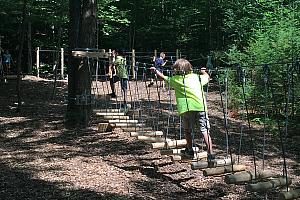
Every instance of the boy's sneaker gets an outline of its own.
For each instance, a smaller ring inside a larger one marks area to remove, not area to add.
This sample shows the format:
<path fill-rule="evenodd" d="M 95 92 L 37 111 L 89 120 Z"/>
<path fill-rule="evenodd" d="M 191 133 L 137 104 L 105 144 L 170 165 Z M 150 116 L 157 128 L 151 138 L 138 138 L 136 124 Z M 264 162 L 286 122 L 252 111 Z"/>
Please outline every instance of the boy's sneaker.
<path fill-rule="evenodd" d="M 150 87 L 154 85 L 154 82 L 150 82 L 152 83 L 148 84 L 148 87 Z"/>
<path fill-rule="evenodd" d="M 214 154 L 208 154 L 207 157 L 208 162 L 213 162 L 211 161 L 215 160 L 216 155 Z"/>
<path fill-rule="evenodd" d="M 194 150 L 192 149 L 184 148 L 186 149 L 182 150 L 181 151 L 182 156 L 186 157 L 187 158 L 194 158 Z"/>

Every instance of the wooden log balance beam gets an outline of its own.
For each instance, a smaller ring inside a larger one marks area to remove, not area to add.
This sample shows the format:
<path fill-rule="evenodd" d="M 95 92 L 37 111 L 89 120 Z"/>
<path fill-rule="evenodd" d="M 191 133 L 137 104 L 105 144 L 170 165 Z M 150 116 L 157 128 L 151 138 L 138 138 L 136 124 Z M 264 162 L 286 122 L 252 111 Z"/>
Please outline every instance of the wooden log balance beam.
<path fill-rule="evenodd" d="M 292 190 L 279 193 L 278 199 L 281 200 L 290 200 L 300 198 L 300 188 Z"/>
<path fill-rule="evenodd" d="M 138 122 L 138 120 L 123 119 L 112 119 L 107 121 L 110 123 L 124 123 L 133 124 L 137 124 Z"/>
<path fill-rule="evenodd" d="M 253 192 L 266 192 L 267 190 L 274 189 L 280 187 L 282 187 L 288 184 L 289 186 L 292 182 L 290 178 L 285 179 L 287 178 L 285 177 L 277 177 L 279 178 L 275 178 L 268 181 L 255 183 L 253 184 L 248 184 L 246 187 L 247 190 Z"/>
<path fill-rule="evenodd" d="M 101 117 L 108 122 L 110 120 L 118 119 L 123 120 L 128 120 L 131 118 L 129 116 L 123 115 L 125 116 L 116 115 L 108 116 L 110 115 L 104 116 L 106 115 L 102 115 Z"/>
<path fill-rule="evenodd" d="M 163 136 L 163 132 L 161 131 L 140 131 L 138 132 L 130 132 L 130 136 L 132 137 L 143 136 L 152 136 L 154 137 L 159 136 Z"/>
<path fill-rule="evenodd" d="M 142 141 L 155 142 L 167 142 L 172 140 L 170 139 L 168 139 L 167 137 L 167 139 L 163 137 L 156 137 L 142 136 L 137 136 L 137 139 Z"/>
<path fill-rule="evenodd" d="M 95 115 L 98 116 L 125 116 L 125 113 L 123 112 L 116 112 L 118 113 L 112 112 L 96 112 Z"/>
<path fill-rule="evenodd" d="M 178 155 L 182 153 L 180 152 L 186 148 L 176 148 L 174 149 L 161 149 L 160 152 L 161 155 Z M 199 152 L 199 147 L 193 147 L 194 152 Z"/>
<path fill-rule="evenodd" d="M 96 113 L 119 113 L 123 111 L 120 109 L 94 109 L 93 112 Z"/>
<path fill-rule="evenodd" d="M 129 132 L 136 131 L 134 132 L 139 131 L 153 131 L 152 127 L 139 127 L 133 126 L 130 126 L 126 127 L 122 127 L 123 131 L 128 132 Z"/>
<path fill-rule="evenodd" d="M 191 158 L 181 155 L 173 155 L 171 156 L 172 158 L 173 163 L 175 161 L 184 161 L 195 160 L 200 159 L 207 158 L 207 153 L 208 152 L 205 151 L 201 152 L 195 153 L 193 158 Z"/>
<path fill-rule="evenodd" d="M 203 170 L 203 175 L 207 177 L 207 176 L 211 176 L 224 174 L 226 173 L 235 172 L 244 171 L 246 168 L 246 166 L 242 165 L 230 165 L 226 166 L 211 168 L 207 168 Z"/>
<path fill-rule="evenodd" d="M 117 128 L 130 127 L 143 127 L 146 125 L 143 123 L 139 123 L 135 124 L 131 123 L 112 123 L 110 124 L 115 124 L 116 129 Z"/>
<path fill-rule="evenodd" d="M 191 169 L 195 170 L 198 169 L 204 169 L 209 167 L 210 168 L 220 167 L 234 164 L 235 161 L 233 159 L 232 163 L 230 158 L 225 158 L 227 159 L 215 159 L 209 162 L 205 161 L 192 162 L 191 165 Z"/>
<path fill-rule="evenodd" d="M 225 182 L 228 184 L 238 184 L 250 181 L 257 179 L 259 180 L 272 177 L 273 175 L 274 177 L 274 173 L 270 171 L 267 170 L 258 172 L 257 173 L 255 178 L 255 173 L 247 171 L 237 173 L 228 175 L 225 176 Z"/>
<path fill-rule="evenodd" d="M 157 149 L 162 148 L 166 148 L 181 147 L 185 146 L 187 143 L 188 142 L 184 139 L 180 140 L 174 140 L 166 142 L 164 142 L 152 143 L 152 148 Z"/>

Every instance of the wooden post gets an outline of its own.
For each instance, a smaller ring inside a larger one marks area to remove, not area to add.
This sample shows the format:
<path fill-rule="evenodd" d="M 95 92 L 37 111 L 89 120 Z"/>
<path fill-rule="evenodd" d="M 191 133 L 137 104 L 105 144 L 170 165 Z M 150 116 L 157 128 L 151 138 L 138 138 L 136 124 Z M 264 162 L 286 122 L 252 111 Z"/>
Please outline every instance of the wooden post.
<path fill-rule="evenodd" d="M 156 59 L 157 57 L 157 50 L 154 50 L 154 55 Z"/>
<path fill-rule="evenodd" d="M 40 47 L 37 47 L 36 56 L 36 62 L 37 72 L 37 76 L 39 79 L 39 75 L 40 61 Z"/>
<path fill-rule="evenodd" d="M 179 59 L 179 51 L 180 50 L 176 49 L 176 60 Z"/>
<path fill-rule="evenodd" d="M 136 63 L 135 56 L 135 49 L 132 49 L 132 69 L 133 79 L 135 80 L 137 78 L 135 72 L 135 67 Z"/>
<path fill-rule="evenodd" d="M 61 78 L 64 79 L 64 48 L 61 48 Z"/>

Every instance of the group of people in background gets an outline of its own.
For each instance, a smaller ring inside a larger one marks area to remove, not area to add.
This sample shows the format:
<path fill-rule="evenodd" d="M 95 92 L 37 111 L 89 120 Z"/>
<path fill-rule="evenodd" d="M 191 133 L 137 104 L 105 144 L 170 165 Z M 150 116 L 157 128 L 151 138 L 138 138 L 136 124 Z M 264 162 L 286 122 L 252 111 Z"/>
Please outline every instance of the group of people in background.
<path fill-rule="evenodd" d="M 11 54 L 10 55 L 9 50 L 6 50 L 2 55 L 1 57 L 0 55 L 0 73 L 1 75 L 6 74 L 12 73 L 11 72 L 11 67 L 13 62 Z"/>
<path fill-rule="evenodd" d="M 179 114 L 183 120 L 183 126 L 185 137 L 187 143 L 186 148 L 180 153 L 189 158 L 194 158 L 195 153 L 193 141 L 195 125 L 198 120 L 199 126 L 207 148 L 208 157 L 208 161 L 211 161 L 215 159 L 215 155 L 213 152 L 213 146 L 212 139 L 210 135 L 210 127 L 207 108 L 206 97 L 203 86 L 209 83 L 210 77 L 205 68 L 201 68 L 200 75 L 193 72 L 193 68 L 190 62 L 185 59 L 178 59 L 173 65 L 174 74 L 171 76 L 164 76 L 163 69 L 167 62 L 165 53 L 161 52 L 159 58 L 153 57 L 154 66 L 150 68 L 154 76 L 152 76 L 148 87 L 154 86 L 154 78 L 158 78 L 164 88 L 164 82 L 168 83 L 175 91 L 175 95 L 177 104 L 177 109 Z M 112 54 L 112 61 L 109 66 L 109 71 L 108 75 L 110 79 L 111 91 L 113 92 L 109 94 L 112 98 L 116 98 L 115 83 L 120 81 L 123 100 L 123 108 L 127 108 L 127 95 L 128 81 L 129 79 L 125 56 L 125 52 L 120 50 L 115 50 Z"/>

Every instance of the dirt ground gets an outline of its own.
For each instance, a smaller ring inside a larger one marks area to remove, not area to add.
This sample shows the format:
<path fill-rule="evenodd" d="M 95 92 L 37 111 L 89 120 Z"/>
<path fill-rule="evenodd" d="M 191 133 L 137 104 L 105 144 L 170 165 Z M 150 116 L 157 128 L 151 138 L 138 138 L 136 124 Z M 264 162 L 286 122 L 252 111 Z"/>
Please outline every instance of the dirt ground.
<path fill-rule="evenodd" d="M 183 199 L 218 199 L 223 200 L 278 199 L 279 192 L 286 189 L 273 189 L 264 193 L 250 192 L 245 189 L 247 184 L 231 185 L 225 183 L 223 175 L 204 177 L 202 170 L 192 170 L 189 162 L 171 162 L 170 156 L 162 156 L 158 150 L 152 149 L 150 144 L 136 139 L 120 129 L 116 129 L 112 132 L 97 132 L 97 117 L 93 116 L 91 126 L 83 130 L 79 129 L 68 130 L 64 126 L 64 116 L 66 109 L 65 95 L 67 90 L 67 81 L 59 81 L 53 96 L 53 81 L 25 76 L 21 83 L 21 94 L 22 104 L 21 111 L 17 112 L 16 80 L 9 80 L 0 82 L 0 200 L 9 200 L 66 199 L 70 200 L 93 199 L 113 200 L 150 199 L 164 200 Z M 230 138 L 229 151 L 226 144 L 226 131 L 223 120 L 223 114 L 220 104 L 220 98 L 217 92 L 211 91 L 208 95 L 209 114 L 211 123 L 214 147 L 218 157 L 222 158 L 230 153 L 250 171 L 254 171 L 254 164 L 252 143 L 254 144 L 255 162 L 257 170 L 267 169 L 272 171 L 275 175 L 282 175 L 283 167 L 283 160 L 281 147 L 278 138 L 266 133 L 266 145 L 263 145 L 262 127 L 252 124 L 251 131 L 252 141 L 249 134 L 244 134 L 241 141 L 240 136 L 241 127 L 247 127 L 247 121 L 236 117 L 234 112 L 230 111 L 228 122 L 228 131 Z M 171 90 L 171 96 L 164 92 L 159 97 L 155 87 L 148 90 L 143 82 L 131 82 L 131 91 L 136 95 L 129 100 L 133 102 L 138 95 L 148 94 L 138 99 L 151 100 L 154 107 L 159 108 L 157 112 L 163 112 L 165 117 L 172 113 L 169 102 L 173 102 Z M 288 174 L 292 181 L 290 188 L 300 187 L 299 142 L 299 136 L 287 139 L 285 146 L 286 150 L 286 161 Z M 145 119 L 150 125 L 153 121 L 150 113 L 155 117 L 157 113 L 147 110 Z M 164 121 L 159 127 L 165 132 L 172 125 Z M 97 88 L 109 88 L 102 82 Z M 263 158 L 263 147 L 265 147 L 265 153 Z M 103 94 L 109 92 L 103 90 Z M 162 117 L 160 121 L 167 119 Z M 170 137 L 173 131 L 169 131 Z"/>

